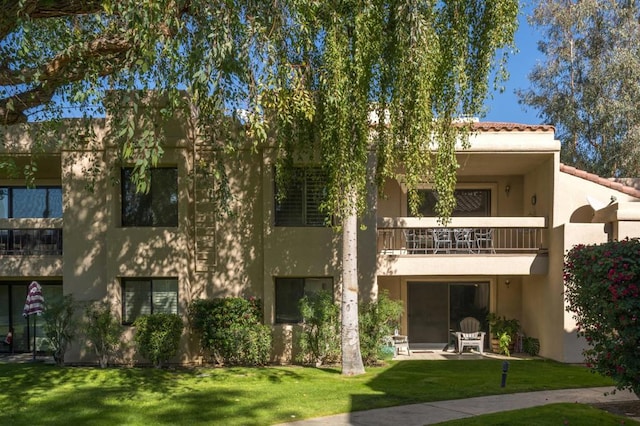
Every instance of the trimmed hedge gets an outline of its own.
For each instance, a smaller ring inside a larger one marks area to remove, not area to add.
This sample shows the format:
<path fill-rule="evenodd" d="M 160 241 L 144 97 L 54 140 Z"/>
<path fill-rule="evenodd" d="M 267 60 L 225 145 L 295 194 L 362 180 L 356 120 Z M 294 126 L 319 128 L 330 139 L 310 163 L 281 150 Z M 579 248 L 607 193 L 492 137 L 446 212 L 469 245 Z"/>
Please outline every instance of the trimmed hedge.
<path fill-rule="evenodd" d="M 179 347 L 179 343 L 183 328 L 183 323 L 180 317 L 175 314 L 155 313 L 148 315 L 144 315 L 137 318 L 134 323 L 135 333 L 134 339 L 138 350 L 142 356 L 152 362 L 155 367 L 159 368 L 171 358 L 177 354 Z"/>
<path fill-rule="evenodd" d="M 200 342 L 203 349 L 211 352 L 217 363 L 228 365 L 264 365 L 269 362 L 271 347 L 271 328 L 262 324 L 262 311 L 259 299 L 229 298 L 218 298 L 214 299 L 200 299 L 193 302 L 189 308 L 189 316 L 192 328 L 200 334 Z"/>

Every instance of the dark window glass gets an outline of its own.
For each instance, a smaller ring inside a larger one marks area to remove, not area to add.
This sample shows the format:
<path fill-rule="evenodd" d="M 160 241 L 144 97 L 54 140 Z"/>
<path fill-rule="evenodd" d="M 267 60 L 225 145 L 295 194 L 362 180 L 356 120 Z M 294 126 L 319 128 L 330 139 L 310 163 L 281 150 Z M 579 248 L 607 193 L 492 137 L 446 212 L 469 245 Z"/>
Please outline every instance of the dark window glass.
<path fill-rule="evenodd" d="M 0 352 L 7 352 L 12 350 L 16 352 L 29 352 L 33 350 L 34 338 L 34 317 L 36 321 L 35 333 L 36 333 L 35 343 L 38 351 L 46 351 L 51 349 L 47 342 L 44 330 L 44 322 L 42 318 L 34 315 L 27 317 L 22 316 L 29 285 L 32 280 L 18 281 L 9 280 L 0 282 L 0 339 L 4 340 L 10 328 L 13 334 L 11 345 L 5 344 L 0 344 Z M 42 292 L 45 303 L 51 303 L 63 295 L 62 283 L 58 281 L 37 280 L 42 288 Z"/>
<path fill-rule="evenodd" d="M 39 187 L 35 188 L 17 187 L 4 187 L 0 189 L 0 218 L 62 218 L 62 192 L 61 187 Z"/>
<path fill-rule="evenodd" d="M 176 227 L 178 223 L 178 177 L 177 168 L 161 168 L 151 169 L 150 189 L 148 193 L 137 193 L 135 185 L 131 180 L 132 168 L 123 168 L 122 173 L 122 226 L 136 226 L 140 227 L 153 226 Z"/>
<path fill-rule="evenodd" d="M 275 226 L 325 226 L 327 223 L 327 216 L 320 211 L 320 206 L 326 198 L 326 176 L 319 167 L 296 167 L 291 171 L 291 175 L 285 184 L 286 186 L 283 191 L 284 197 L 281 199 L 276 195 L 275 208 Z M 275 194 L 279 194 L 278 187 Z"/>
<path fill-rule="evenodd" d="M 177 314 L 178 298 L 178 284 L 177 279 L 171 278 L 157 278 L 152 279 L 122 279 L 123 324 L 132 324 L 138 316 L 156 313 L 170 313 Z"/>
<path fill-rule="evenodd" d="M 332 278 L 275 278 L 276 312 L 276 323 L 298 323 L 302 321 L 302 317 L 299 308 L 299 301 L 306 295 L 311 295 L 320 291 L 328 291 L 333 292 L 333 282 Z"/>
<path fill-rule="evenodd" d="M 481 217 L 490 216 L 490 200 L 491 190 L 465 189 L 459 189 L 454 191 L 454 195 L 456 200 L 456 206 L 451 215 L 455 217 Z M 421 201 L 418 211 L 421 216 L 428 217 L 432 217 L 436 216 L 435 207 L 437 200 L 437 193 L 432 190 L 417 190 Z"/>

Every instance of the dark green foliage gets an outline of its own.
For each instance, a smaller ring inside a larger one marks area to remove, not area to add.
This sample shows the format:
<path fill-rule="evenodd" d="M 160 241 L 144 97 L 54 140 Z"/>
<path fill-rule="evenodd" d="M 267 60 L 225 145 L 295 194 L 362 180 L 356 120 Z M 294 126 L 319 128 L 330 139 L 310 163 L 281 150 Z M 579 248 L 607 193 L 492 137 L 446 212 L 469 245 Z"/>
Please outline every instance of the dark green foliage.
<path fill-rule="evenodd" d="M 157 367 L 161 367 L 163 363 L 167 361 L 178 353 L 179 343 L 183 328 L 183 324 L 181 319 L 177 314 L 157 313 L 149 315 L 144 315 L 137 318 L 133 324 L 136 329 L 134 338 L 138 350 L 143 357 L 149 360 Z"/>
<path fill-rule="evenodd" d="M 596 245 L 577 245 L 566 254 L 564 267 L 565 293 L 568 311 L 573 312 L 577 323 L 578 335 L 585 338 L 588 346 L 584 353 L 587 364 L 595 371 L 613 378 L 619 389 L 631 389 L 638 395 L 640 391 L 640 323 L 638 318 L 640 311 L 640 243 L 638 239 L 619 241 Z"/>
<path fill-rule="evenodd" d="M 304 318 L 303 331 L 298 342 L 301 351 L 297 361 L 318 365 L 323 365 L 335 363 L 340 359 L 341 351 L 339 309 L 333 299 L 332 293 L 323 291 L 304 297 L 300 303 L 300 310 Z M 360 306 L 359 313 L 359 323 L 360 345 L 364 365 L 375 365 L 379 360 L 389 356 L 385 351 L 385 337 L 392 335 L 402 314 L 403 307 L 401 301 L 391 300 L 386 292 L 380 294 L 378 300 Z"/>
<path fill-rule="evenodd" d="M 218 363 L 229 365 L 266 365 L 269 361 L 271 346 L 271 328 L 261 323 L 262 311 L 259 299 L 252 298 L 248 300 L 243 298 L 218 298 L 216 299 L 202 299 L 194 301 L 189 308 L 189 315 L 192 327 L 200 334 L 201 347 L 212 353 Z"/>
<path fill-rule="evenodd" d="M 539 353 L 540 348 L 540 344 L 539 339 L 531 337 L 525 336 L 523 339 L 523 351 L 528 354 L 532 356 L 537 356 Z"/>
<path fill-rule="evenodd" d="M 313 364 L 317 366 L 335 363 L 339 361 L 341 354 L 341 324 L 339 318 L 339 308 L 334 302 L 332 293 L 327 291 L 321 291 L 304 297 L 300 301 L 300 311 L 303 317 L 303 329 L 298 344 L 301 351 L 297 360 L 304 364 Z"/>
<path fill-rule="evenodd" d="M 85 311 L 84 332 L 87 338 L 88 346 L 93 349 L 99 361 L 100 367 L 105 368 L 117 350 L 121 342 L 121 337 L 123 328 L 119 321 L 113 313 L 111 304 L 107 302 L 96 302 L 88 305 Z"/>
<path fill-rule="evenodd" d="M 393 300 L 389 299 L 388 294 L 385 292 L 380 294 L 376 301 L 362 305 L 360 309 L 359 323 L 360 333 L 360 344 L 364 365 L 375 365 L 384 354 L 385 338 L 393 334 L 398 325 L 403 309 L 402 301 Z"/>
<path fill-rule="evenodd" d="M 516 319 L 509 319 L 503 316 L 499 316 L 494 313 L 489 313 L 487 316 L 487 321 L 490 327 L 491 333 L 498 340 L 500 353 L 510 356 L 510 348 L 512 348 L 515 341 L 516 341 L 517 335 L 520 331 L 520 322 Z"/>
<path fill-rule="evenodd" d="M 77 323 L 74 317 L 76 305 L 72 294 L 68 294 L 61 297 L 56 297 L 51 300 L 46 302 L 46 306 L 42 316 L 44 320 L 44 324 L 43 328 L 49 344 L 53 350 L 53 354 L 54 360 L 57 365 L 64 365 L 64 357 L 67 350 L 76 334 L 77 328 Z"/>

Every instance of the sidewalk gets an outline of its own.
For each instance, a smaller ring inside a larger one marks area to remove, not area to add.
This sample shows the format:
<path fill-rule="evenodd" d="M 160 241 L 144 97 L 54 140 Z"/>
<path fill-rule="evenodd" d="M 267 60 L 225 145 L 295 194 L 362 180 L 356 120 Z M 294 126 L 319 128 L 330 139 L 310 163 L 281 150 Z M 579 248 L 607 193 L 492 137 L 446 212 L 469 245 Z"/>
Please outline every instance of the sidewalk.
<path fill-rule="evenodd" d="M 457 400 L 441 401 L 354 412 L 304 420 L 283 424 L 289 426 L 317 426 L 321 425 L 342 426 L 382 426 L 399 424 L 405 426 L 420 426 L 485 414 L 564 402 L 589 404 L 594 403 L 639 400 L 633 393 L 625 391 L 618 391 L 614 394 L 603 395 L 614 390 L 611 386 L 598 388 L 570 389 L 489 396 Z"/>

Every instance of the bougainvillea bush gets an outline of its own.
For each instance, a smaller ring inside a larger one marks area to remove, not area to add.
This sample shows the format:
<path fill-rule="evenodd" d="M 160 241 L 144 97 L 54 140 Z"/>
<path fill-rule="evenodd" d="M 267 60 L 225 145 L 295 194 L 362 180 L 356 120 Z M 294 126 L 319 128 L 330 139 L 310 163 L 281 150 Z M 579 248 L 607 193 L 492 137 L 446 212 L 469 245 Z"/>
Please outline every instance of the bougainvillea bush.
<path fill-rule="evenodd" d="M 577 245 L 566 254 L 564 267 L 565 295 L 568 304 L 567 310 L 574 313 L 578 329 L 578 335 L 584 337 L 588 345 L 584 353 L 587 364 L 594 371 L 613 378 L 618 389 L 629 389 L 640 395 L 640 295 L 640 241 L 636 239 L 628 239 L 618 242 L 612 242 L 595 245 Z"/>

